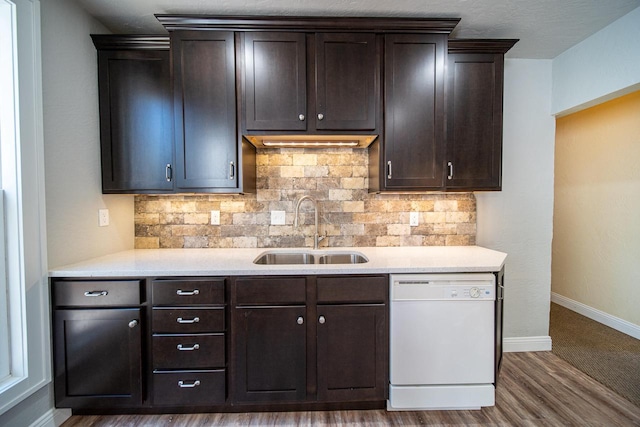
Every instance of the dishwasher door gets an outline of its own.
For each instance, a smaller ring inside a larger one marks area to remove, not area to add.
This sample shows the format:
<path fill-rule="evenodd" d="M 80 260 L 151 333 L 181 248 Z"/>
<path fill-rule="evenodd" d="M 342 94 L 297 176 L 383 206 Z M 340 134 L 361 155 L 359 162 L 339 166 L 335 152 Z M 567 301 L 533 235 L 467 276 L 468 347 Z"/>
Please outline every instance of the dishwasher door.
<path fill-rule="evenodd" d="M 391 275 L 390 348 L 390 382 L 392 386 L 408 386 L 492 384 L 494 380 L 494 321 L 495 275 L 488 273 L 459 274 Z"/>

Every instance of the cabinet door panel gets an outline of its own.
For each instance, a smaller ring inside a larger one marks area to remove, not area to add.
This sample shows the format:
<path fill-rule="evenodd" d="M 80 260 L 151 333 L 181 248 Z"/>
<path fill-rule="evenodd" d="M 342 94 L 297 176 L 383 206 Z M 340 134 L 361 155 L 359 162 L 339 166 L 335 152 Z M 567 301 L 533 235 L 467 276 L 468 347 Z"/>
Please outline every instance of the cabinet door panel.
<path fill-rule="evenodd" d="M 390 189 L 437 189 L 443 187 L 444 127 L 444 71 L 446 36 L 440 35 L 387 35 L 385 39 L 385 135 L 384 146 L 385 188 Z"/>
<path fill-rule="evenodd" d="M 454 174 L 447 180 L 446 185 L 448 189 L 500 189 L 501 177 L 502 127 L 502 80 L 503 54 L 475 54 L 461 53 L 448 55 L 448 77 L 447 162 L 451 162 Z"/>
<path fill-rule="evenodd" d="M 378 87 L 379 69 L 376 53 L 375 35 L 354 33 L 345 34 L 335 33 L 317 33 L 316 38 L 316 108 L 317 114 L 322 114 L 322 118 L 316 117 L 316 128 L 320 130 L 372 130 L 376 128 L 376 110 L 379 93 Z"/>
<path fill-rule="evenodd" d="M 258 32 L 244 34 L 245 62 L 245 81 L 246 125 L 247 130 L 303 130 L 307 129 L 306 94 L 306 38 L 304 33 L 284 33 Z M 306 116 L 300 121 L 299 115 Z"/>
<path fill-rule="evenodd" d="M 318 329 L 318 398 L 323 401 L 368 400 L 384 399 L 387 379 L 387 356 L 388 342 L 386 330 L 386 311 L 384 305 L 326 305 L 318 308 Z"/>
<path fill-rule="evenodd" d="M 166 179 L 166 166 L 173 163 L 173 111 L 168 50 L 132 51 L 101 50 L 98 54 L 98 65 L 101 127 L 102 184 L 104 193 L 113 193 L 133 191 L 171 191 L 174 184 Z"/>
<path fill-rule="evenodd" d="M 182 190 L 216 188 L 234 188 L 238 187 L 237 170 L 238 164 L 237 155 L 235 76 L 235 53 L 233 33 L 212 31 L 189 32 L 185 31 L 172 33 L 171 40 L 174 58 L 174 82 L 176 125 L 176 180 L 178 189 Z"/>
<path fill-rule="evenodd" d="M 306 322 L 305 315 L 307 309 L 303 306 L 291 306 L 289 307 L 239 307 L 235 309 L 236 324 L 234 324 L 236 385 L 235 397 L 236 401 L 292 401 L 303 400 L 306 396 L 306 323 L 298 324 L 298 319 L 302 318 Z"/>
<path fill-rule="evenodd" d="M 141 310 L 137 308 L 129 309 L 99 309 L 55 310 L 55 379 L 56 405 L 60 407 L 108 407 L 140 405 L 142 401 L 141 388 Z M 130 324 L 134 319 L 139 323 L 131 327 Z"/>

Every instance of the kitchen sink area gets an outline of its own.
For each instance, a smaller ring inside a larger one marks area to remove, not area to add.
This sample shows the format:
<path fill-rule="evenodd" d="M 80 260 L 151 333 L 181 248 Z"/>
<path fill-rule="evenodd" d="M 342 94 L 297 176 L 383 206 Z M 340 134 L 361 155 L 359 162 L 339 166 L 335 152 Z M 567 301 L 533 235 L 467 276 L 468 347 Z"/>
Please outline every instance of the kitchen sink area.
<path fill-rule="evenodd" d="M 262 265 L 285 265 L 308 264 L 359 264 L 366 263 L 370 260 L 363 254 L 355 251 L 339 252 L 324 252 L 305 250 L 298 251 L 267 251 L 260 254 L 252 263 Z"/>

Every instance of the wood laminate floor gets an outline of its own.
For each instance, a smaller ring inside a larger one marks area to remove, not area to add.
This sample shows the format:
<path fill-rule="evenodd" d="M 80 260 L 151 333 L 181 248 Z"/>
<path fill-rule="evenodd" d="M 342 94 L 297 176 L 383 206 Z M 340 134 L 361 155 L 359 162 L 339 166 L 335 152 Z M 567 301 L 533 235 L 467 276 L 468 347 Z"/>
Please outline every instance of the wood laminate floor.
<path fill-rule="evenodd" d="M 640 426 L 640 408 L 589 377 L 550 352 L 506 353 L 496 395 L 496 406 L 474 411 L 428 411 L 388 412 L 383 410 L 361 411 L 276 412 L 270 413 L 214 414 L 116 415 L 108 416 L 72 416 L 62 427 L 91 426 L 115 426 L 122 427 L 145 426 L 157 426 L 194 427 L 232 425 L 245 426 L 393 426 L 553 426 Z"/>

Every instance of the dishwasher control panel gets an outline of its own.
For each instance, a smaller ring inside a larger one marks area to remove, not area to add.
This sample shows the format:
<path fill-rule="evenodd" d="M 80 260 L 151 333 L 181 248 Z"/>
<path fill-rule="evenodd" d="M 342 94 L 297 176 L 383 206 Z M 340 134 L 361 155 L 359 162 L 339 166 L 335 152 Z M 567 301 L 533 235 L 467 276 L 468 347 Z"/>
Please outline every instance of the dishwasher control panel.
<path fill-rule="evenodd" d="M 488 273 L 468 273 L 466 274 L 425 274 L 415 275 L 407 274 L 391 275 L 390 279 L 391 291 L 391 299 L 396 301 L 407 300 L 495 300 L 495 275 Z"/>

